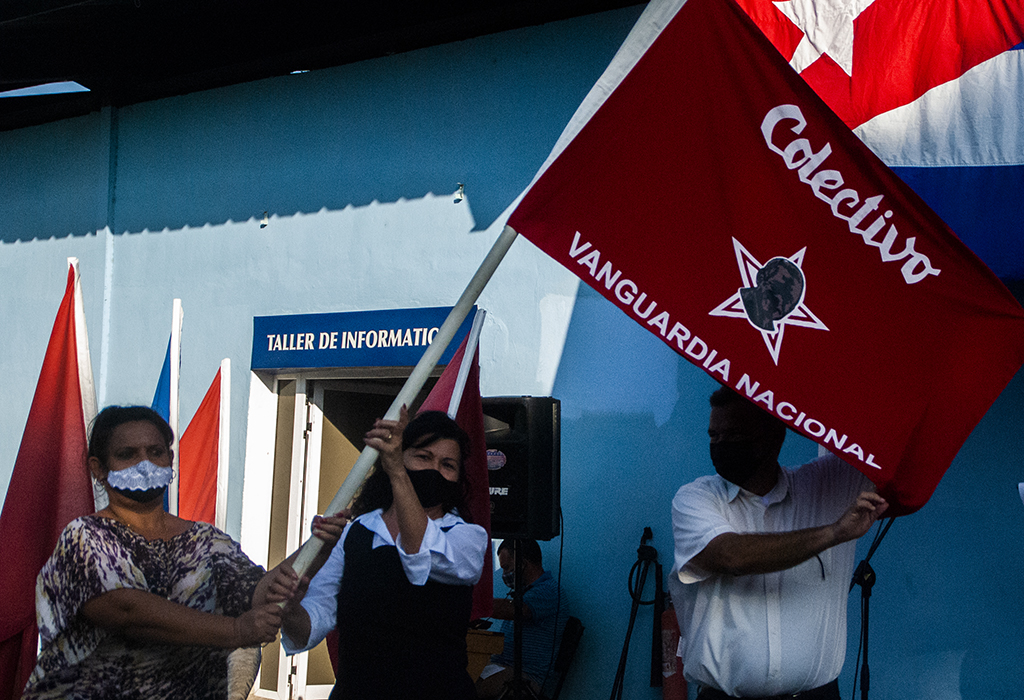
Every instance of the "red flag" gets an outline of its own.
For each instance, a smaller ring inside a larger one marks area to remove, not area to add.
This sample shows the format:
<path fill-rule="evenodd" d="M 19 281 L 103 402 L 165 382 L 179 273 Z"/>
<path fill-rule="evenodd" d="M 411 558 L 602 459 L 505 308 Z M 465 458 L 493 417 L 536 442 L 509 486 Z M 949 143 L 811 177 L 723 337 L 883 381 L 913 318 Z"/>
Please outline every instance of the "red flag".
<path fill-rule="evenodd" d="M 216 515 L 219 455 L 220 450 L 221 380 L 221 373 L 219 369 L 204 398 L 179 441 L 179 465 L 178 516 L 186 519 L 216 524 Z"/>
<path fill-rule="evenodd" d="M 490 533 L 490 503 L 482 404 L 479 386 L 479 328 L 482 324 L 484 312 L 478 311 L 472 327 L 419 410 L 446 412 L 469 434 L 471 450 L 465 469 L 470 488 L 469 516 L 472 522 L 483 527 Z M 493 590 L 491 553 L 488 547 L 482 577 L 474 589 L 472 618 L 488 617 L 492 614 Z M 471 356 L 466 349 L 471 345 L 473 349 Z"/>
<path fill-rule="evenodd" d="M 691 0 L 677 11 L 652 3 L 606 73 L 507 222 L 693 363 L 850 462 L 873 480 L 898 513 L 911 512 L 925 503 L 971 430 L 1024 361 L 1024 311 L 1009 292 L 924 203 L 863 145 L 792 69 L 733 0 Z"/>
<path fill-rule="evenodd" d="M 39 571 L 54 549 L 61 530 L 73 519 L 94 512 L 93 491 L 85 460 L 87 423 L 96 413 L 94 392 L 76 260 L 70 259 L 65 293 L 55 320 L 0 519 L 0 544 L 4 564 L 0 569 L 0 588 L 5 594 L 0 617 L 0 700 L 19 698 L 36 661 L 37 633 L 35 613 L 35 583 Z"/>
<path fill-rule="evenodd" d="M 926 3 L 896 0 L 850 3 L 841 8 L 826 7 L 824 3 L 760 0 L 737 0 L 767 36 L 806 81 L 852 129 L 879 114 L 914 101 L 930 89 L 954 79 L 1024 40 L 1024 5 L 1017 0 L 930 0 Z"/>

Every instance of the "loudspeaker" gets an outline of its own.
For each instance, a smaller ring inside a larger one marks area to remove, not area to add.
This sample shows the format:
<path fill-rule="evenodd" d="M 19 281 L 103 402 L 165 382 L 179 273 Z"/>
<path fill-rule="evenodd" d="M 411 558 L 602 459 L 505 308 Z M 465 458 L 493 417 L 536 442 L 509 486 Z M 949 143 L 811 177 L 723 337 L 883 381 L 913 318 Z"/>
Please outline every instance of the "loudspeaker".
<path fill-rule="evenodd" d="M 559 535 L 560 495 L 560 402 L 553 397 L 484 397 L 482 401 L 487 451 L 492 537 L 549 540 Z"/>

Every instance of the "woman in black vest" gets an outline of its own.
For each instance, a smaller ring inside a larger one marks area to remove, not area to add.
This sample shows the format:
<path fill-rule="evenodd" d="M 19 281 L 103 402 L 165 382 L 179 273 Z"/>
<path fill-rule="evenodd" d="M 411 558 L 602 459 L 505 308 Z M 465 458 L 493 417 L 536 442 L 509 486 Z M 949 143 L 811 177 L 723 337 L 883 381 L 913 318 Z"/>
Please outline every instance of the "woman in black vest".
<path fill-rule="evenodd" d="M 467 434 L 443 412 L 425 412 L 410 421 L 404 406 L 398 421 L 377 420 L 366 436 L 366 444 L 381 452 L 378 464 L 363 486 L 352 508 L 353 517 L 327 562 L 312 580 L 300 605 L 294 600 L 286 607 L 282 641 L 288 654 L 312 648 L 336 625 L 339 632 L 337 680 L 331 700 L 407 699 L 468 700 L 475 697 L 473 684 L 467 672 L 466 637 L 472 602 L 472 586 L 479 580 L 489 539 L 484 529 L 463 520 L 468 489 L 463 467 L 470 446 Z"/>

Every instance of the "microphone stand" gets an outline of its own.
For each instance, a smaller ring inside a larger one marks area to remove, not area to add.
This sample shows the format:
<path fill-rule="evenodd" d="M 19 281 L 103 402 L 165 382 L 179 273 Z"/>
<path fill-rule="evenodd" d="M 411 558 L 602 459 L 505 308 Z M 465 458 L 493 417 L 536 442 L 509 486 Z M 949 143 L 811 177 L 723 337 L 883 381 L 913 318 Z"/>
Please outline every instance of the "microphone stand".
<path fill-rule="evenodd" d="M 611 700 L 621 700 L 624 688 L 624 681 L 629 645 L 639 606 L 654 604 L 656 608 L 654 617 L 652 647 L 651 674 L 651 687 L 658 687 L 662 686 L 661 659 L 662 642 L 660 624 L 664 601 L 662 585 L 662 568 L 657 559 L 657 550 L 646 543 L 653 538 L 652 529 L 645 526 L 638 551 L 638 558 L 631 570 L 628 583 L 632 602 L 628 626 L 624 643 L 611 694 Z M 649 601 L 642 601 L 642 594 L 649 570 L 652 564 L 655 568 L 655 598 Z M 637 586 L 633 587 L 634 575 L 637 575 Z"/>
<path fill-rule="evenodd" d="M 869 622 L 869 607 L 872 588 L 876 580 L 876 575 L 869 561 L 895 519 L 890 516 L 884 526 L 880 526 L 879 532 L 874 539 L 866 557 L 859 563 L 854 573 L 850 586 L 850 592 L 855 585 L 860 585 L 862 591 L 861 614 L 861 632 L 860 641 L 863 652 L 863 661 L 860 674 L 861 692 L 861 700 L 868 700 L 870 685 L 870 674 L 868 656 Z"/>
<path fill-rule="evenodd" d="M 524 589 L 523 580 L 523 573 L 524 563 L 518 538 L 513 541 L 514 581 L 512 594 L 513 600 L 513 678 L 506 683 L 498 700 L 539 700 L 539 696 L 522 676 L 522 635 L 523 621 L 522 614 Z"/>

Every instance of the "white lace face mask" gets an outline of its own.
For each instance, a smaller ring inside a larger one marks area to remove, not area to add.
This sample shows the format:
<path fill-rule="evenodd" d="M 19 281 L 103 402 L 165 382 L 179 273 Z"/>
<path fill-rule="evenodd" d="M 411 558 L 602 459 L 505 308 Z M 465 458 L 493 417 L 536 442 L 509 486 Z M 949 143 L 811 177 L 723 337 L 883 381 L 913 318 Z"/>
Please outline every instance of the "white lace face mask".
<path fill-rule="evenodd" d="M 113 488 L 123 491 L 149 491 L 155 489 L 162 489 L 168 486 L 172 479 L 172 467 L 160 467 L 148 460 L 144 460 L 126 469 L 108 472 L 107 483 Z"/>

